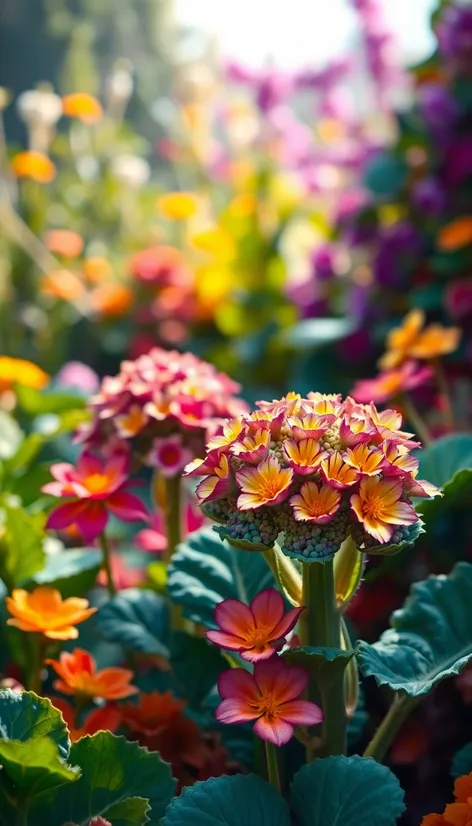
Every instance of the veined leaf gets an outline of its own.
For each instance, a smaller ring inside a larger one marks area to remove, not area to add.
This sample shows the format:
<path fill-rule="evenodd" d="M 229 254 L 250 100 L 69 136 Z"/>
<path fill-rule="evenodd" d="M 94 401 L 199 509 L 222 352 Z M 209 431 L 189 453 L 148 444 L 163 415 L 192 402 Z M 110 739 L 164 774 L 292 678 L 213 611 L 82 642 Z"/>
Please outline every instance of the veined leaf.
<path fill-rule="evenodd" d="M 468 507 L 472 496 L 472 434 L 455 434 L 440 438 L 417 455 L 420 460 L 420 476 L 441 488 L 444 496 L 419 500 L 416 506 L 416 510 L 423 515 L 426 521 L 434 518 L 445 510 L 460 507 Z"/>
<path fill-rule="evenodd" d="M 29 742 L 40 737 L 49 737 L 56 744 L 62 757 L 67 758 L 69 753 L 70 745 L 67 727 L 60 712 L 53 707 L 49 699 L 37 696 L 34 692 L 19 692 L 8 689 L 0 691 L 0 739 Z"/>
<path fill-rule="evenodd" d="M 97 617 L 97 625 L 104 637 L 108 640 L 119 643 L 127 650 L 149 654 L 153 654 L 168 657 L 169 626 L 168 609 L 165 598 L 150 590 L 133 588 L 124 590 L 100 608 Z"/>
<path fill-rule="evenodd" d="M 15 795 L 23 804 L 27 800 L 37 797 L 43 793 L 78 780 L 80 772 L 78 768 L 66 764 L 60 756 L 56 743 L 46 735 L 29 741 L 13 740 L 0 740 L 0 765 L 3 770 L 0 776 L 0 781 L 2 785 L 6 783 L 3 772 L 14 786 Z"/>
<path fill-rule="evenodd" d="M 99 551 L 94 549 L 82 549 L 67 549 L 47 557 L 45 567 L 32 578 L 37 585 L 49 585 L 59 590 L 64 599 L 73 596 L 79 596 L 86 593 L 94 586 L 101 564 L 101 555 Z"/>

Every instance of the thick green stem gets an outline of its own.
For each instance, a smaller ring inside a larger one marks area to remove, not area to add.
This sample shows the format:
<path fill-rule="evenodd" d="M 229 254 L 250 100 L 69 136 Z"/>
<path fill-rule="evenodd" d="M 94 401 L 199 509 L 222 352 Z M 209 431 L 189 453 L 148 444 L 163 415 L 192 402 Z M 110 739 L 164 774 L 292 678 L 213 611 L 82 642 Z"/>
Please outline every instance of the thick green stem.
<path fill-rule="evenodd" d="M 336 606 L 333 561 L 322 563 L 306 563 L 303 568 L 303 602 L 305 609 L 302 615 L 301 632 L 304 645 L 312 647 L 326 647 L 339 648 L 341 641 L 341 617 Z M 316 753 L 321 756 L 344 754 L 346 750 L 346 718 L 344 676 L 342 672 L 335 680 L 330 682 L 329 687 L 318 686 L 315 678 L 311 676 L 308 691 L 309 700 L 318 702 L 320 693 L 324 715 L 321 750 Z M 315 757 L 310 745 L 307 749 L 307 757 L 309 761 Z"/>
<path fill-rule="evenodd" d="M 285 555 L 276 543 L 274 547 L 263 552 L 263 555 L 275 578 L 279 583 L 283 592 L 291 604 L 297 607 L 301 605 L 303 596 L 302 583 L 302 579 L 291 560 Z"/>
<path fill-rule="evenodd" d="M 34 635 L 35 639 L 36 647 L 34 668 L 33 668 L 30 679 L 28 689 L 39 695 L 41 692 L 42 679 L 41 678 L 46 652 L 49 642 L 42 634 Z"/>
<path fill-rule="evenodd" d="M 171 477 L 165 479 L 165 521 L 167 541 L 166 558 L 166 562 L 169 563 L 176 547 L 181 541 L 181 477 L 179 475 Z"/>
<path fill-rule="evenodd" d="M 281 788 L 278 761 L 277 749 L 274 744 L 267 742 L 265 744 L 268 779 L 271 784 L 281 793 Z"/>
<path fill-rule="evenodd" d="M 411 712 L 419 702 L 419 698 L 412 698 L 407 695 L 396 694 L 388 712 L 364 753 L 363 757 L 371 757 L 380 762 L 384 759 L 397 733 Z"/>
<path fill-rule="evenodd" d="M 99 539 L 100 545 L 102 552 L 102 560 L 103 568 L 106 574 L 107 582 L 107 587 L 110 598 L 113 598 L 118 593 L 114 583 L 111 566 L 111 554 L 109 544 L 105 532 L 101 533 Z"/>

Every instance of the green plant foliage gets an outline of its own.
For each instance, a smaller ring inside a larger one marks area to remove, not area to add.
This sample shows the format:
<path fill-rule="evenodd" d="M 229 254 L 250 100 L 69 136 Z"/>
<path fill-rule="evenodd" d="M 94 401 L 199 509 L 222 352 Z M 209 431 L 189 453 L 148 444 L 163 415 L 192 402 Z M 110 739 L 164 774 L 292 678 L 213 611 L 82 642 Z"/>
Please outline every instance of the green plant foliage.
<path fill-rule="evenodd" d="M 45 567 L 32 578 L 36 585 L 49 585 L 59 590 L 63 598 L 82 595 L 88 592 L 94 586 L 101 564 L 101 555 L 98 550 L 88 549 L 68 549 L 47 557 Z"/>
<path fill-rule="evenodd" d="M 228 663 L 218 648 L 210 644 L 204 639 L 191 636 L 182 632 L 173 635 L 170 663 L 175 677 L 185 690 L 185 695 L 192 707 L 198 708 L 216 683 L 219 675 L 222 671 L 228 668 Z"/>
<path fill-rule="evenodd" d="M 379 685 L 389 685 L 392 689 L 406 692 L 411 698 L 427 694 L 444 678 L 459 674 L 472 658 L 472 616 L 470 610 L 472 599 L 472 564 L 458 563 L 449 576 L 432 576 L 428 580 L 414 584 L 403 608 L 394 612 L 391 619 L 391 628 L 383 633 L 379 641 L 371 645 L 362 641 L 358 643 L 358 659 L 360 668 L 365 676 L 374 676 Z"/>
<path fill-rule="evenodd" d="M 29 800 L 66 783 L 77 780 L 79 776 L 79 770 L 67 765 L 59 755 L 56 744 L 48 737 L 38 737 L 31 741 L 5 740 L 0 740 L 0 764 L 7 778 L 2 778 L 2 790 L 5 794 L 7 787 L 7 780 L 13 784 L 16 795 Z"/>
<path fill-rule="evenodd" d="M 233 598 L 250 603 L 260 590 L 274 585 L 274 578 L 261 554 L 237 550 L 219 539 L 211 528 L 204 528 L 192 534 L 184 543 L 179 545 L 170 565 L 168 583 L 168 591 L 173 601 L 182 606 L 185 617 L 209 628 L 216 628 L 214 617 L 215 607 L 225 599 Z"/>
<path fill-rule="evenodd" d="M 451 775 L 455 778 L 468 774 L 472 771 L 472 742 L 467 744 L 454 755 L 451 767 Z"/>
<path fill-rule="evenodd" d="M 308 669 L 318 684 L 327 687 L 344 671 L 355 652 L 332 648 L 299 647 L 288 649 L 283 656 L 285 661 L 290 664 L 301 666 Z"/>
<path fill-rule="evenodd" d="M 193 786 L 184 788 L 180 796 L 172 801 L 163 820 L 163 826 L 238 826 L 290 826 L 290 816 L 288 806 L 284 800 L 270 784 L 255 775 L 236 775 L 232 777 L 224 776 L 197 783 Z"/>
<path fill-rule="evenodd" d="M 168 609 L 165 599 L 151 590 L 138 589 L 132 588 L 123 591 L 99 609 L 97 616 L 97 625 L 100 631 L 107 640 L 119 643 L 127 650 L 132 651 L 169 657 L 168 642 L 169 636 Z"/>
<path fill-rule="evenodd" d="M 4 740 L 12 740 L 26 742 L 34 739 L 47 737 L 53 740 L 64 758 L 68 756 L 70 745 L 67 728 L 60 712 L 53 707 L 49 699 L 37 696 L 34 692 L 18 692 L 8 689 L 0 691 L 0 737 Z"/>
<path fill-rule="evenodd" d="M 44 567 L 45 557 L 43 546 L 45 536 L 44 531 L 44 514 L 30 514 L 12 501 L 4 498 L 0 503 L 0 522 L 3 526 L 4 532 L 0 539 L 0 576 L 4 581 L 8 589 L 18 586 L 29 580 Z"/>
<path fill-rule="evenodd" d="M 32 823 L 46 823 L 50 826 L 57 826 L 70 821 L 85 826 L 92 817 L 100 815 L 108 819 L 113 812 L 113 824 L 117 822 L 127 826 L 141 826 L 145 821 L 143 817 L 144 805 L 139 801 L 134 812 L 130 799 L 143 798 L 149 802 L 151 808 L 148 814 L 150 826 L 157 826 L 175 791 L 175 782 L 172 778 L 169 765 L 162 761 L 159 755 L 121 737 L 116 736 L 107 731 L 101 731 L 91 737 L 86 735 L 72 745 L 68 762 L 81 767 L 80 779 L 72 786 L 57 790 L 54 796 L 43 794 L 35 803 L 32 813 Z"/>
<path fill-rule="evenodd" d="M 68 391 L 40 390 L 33 388 L 20 385 L 16 385 L 15 391 L 19 405 L 23 411 L 30 415 L 35 416 L 52 413 L 57 414 L 73 410 L 79 410 L 85 406 L 85 398 L 79 394 Z"/>
<path fill-rule="evenodd" d="M 428 500 L 420 500 L 416 508 L 427 521 L 435 517 L 443 511 L 450 508 L 468 506 L 472 493 L 472 434 L 455 434 L 448 436 L 442 437 L 419 453 L 420 465 L 419 476 L 426 479 L 442 489 L 443 496 Z"/>
<path fill-rule="evenodd" d="M 370 758 L 336 756 L 318 760 L 301 768 L 297 773 L 291 785 L 291 799 L 292 807 L 298 817 L 301 826 L 337 826 L 341 823 L 345 826 L 358 826 L 363 823 L 372 826 L 392 826 L 405 808 L 403 801 L 404 794 L 397 779 L 389 769 Z"/>
<path fill-rule="evenodd" d="M 147 799 L 140 797 L 133 797 L 116 804 L 107 809 L 107 819 L 115 826 L 143 826 L 149 822 L 150 807 Z"/>

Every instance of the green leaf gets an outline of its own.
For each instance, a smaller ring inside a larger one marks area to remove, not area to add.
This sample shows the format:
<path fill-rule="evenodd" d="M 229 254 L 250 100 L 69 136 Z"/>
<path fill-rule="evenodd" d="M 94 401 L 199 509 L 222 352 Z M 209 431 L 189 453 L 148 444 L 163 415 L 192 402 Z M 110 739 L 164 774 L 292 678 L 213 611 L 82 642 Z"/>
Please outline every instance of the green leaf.
<path fill-rule="evenodd" d="M 107 640 L 119 643 L 126 649 L 131 651 L 168 657 L 169 624 L 167 603 L 165 599 L 151 590 L 132 588 L 123 591 L 117 596 L 107 602 L 99 611 L 97 615 L 97 626 Z"/>
<path fill-rule="evenodd" d="M 0 540 L 0 575 L 10 589 L 30 579 L 42 569 L 46 557 L 43 549 L 44 535 L 44 514 L 29 514 L 25 509 L 4 501 L 0 505 L 0 522 L 3 521 L 4 532 Z"/>
<path fill-rule="evenodd" d="M 64 599 L 73 596 L 79 596 L 88 592 L 94 586 L 101 564 L 101 555 L 98 550 L 88 549 L 67 549 L 47 557 L 45 567 L 32 578 L 37 585 L 49 585 L 59 590 Z"/>
<path fill-rule="evenodd" d="M 287 803 L 269 783 L 254 775 L 237 775 L 230 777 L 226 776 L 210 779 L 184 788 L 180 796 L 174 799 L 167 810 L 162 826 L 237 826 L 290 826 L 290 816 Z"/>
<path fill-rule="evenodd" d="M 416 510 L 421 513 L 426 520 L 434 518 L 448 508 L 465 507 L 469 505 L 472 492 L 472 434 L 455 434 L 441 438 L 417 454 L 420 461 L 419 477 L 426 479 L 442 489 L 444 496 L 426 500 L 420 500 L 416 506 Z"/>
<path fill-rule="evenodd" d="M 72 745 L 69 757 L 71 763 L 80 766 L 81 776 L 75 786 L 57 790 L 53 798 L 45 793 L 36 803 L 32 811 L 32 823 L 46 823 L 50 826 L 60 826 L 71 821 L 78 826 L 87 826 L 90 818 L 100 815 L 108 819 L 108 811 L 115 811 L 129 818 L 129 798 L 147 798 L 151 807 L 149 814 L 151 826 L 157 826 L 175 791 L 175 782 L 172 778 L 169 765 L 161 760 L 160 755 L 107 731 L 101 731 L 92 736 L 84 736 Z M 117 808 L 126 803 L 126 809 Z M 138 814 L 143 814 L 141 805 Z M 143 822 L 137 819 L 136 824 Z M 128 821 L 134 826 L 134 821 Z"/>
<path fill-rule="evenodd" d="M 67 727 L 60 712 L 53 707 L 49 699 L 37 696 L 34 692 L 18 692 L 8 689 L 0 691 L 0 738 L 4 740 L 10 740 L 30 742 L 34 739 L 48 737 L 53 740 L 62 756 L 66 759 L 69 753 L 70 745 Z"/>
<path fill-rule="evenodd" d="M 51 413 L 56 414 L 71 410 L 80 409 L 85 406 L 85 398 L 79 394 L 71 392 L 60 391 L 40 390 L 34 388 L 16 385 L 15 392 L 19 406 L 28 414 L 34 416 Z"/>
<path fill-rule="evenodd" d="M 321 318 L 317 319 L 307 319 L 299 322 L 281 333 L 279 337 L 281 344 L 299 350 L 313 350 L 329 345 L 342 339 L 354 332 L 356 326 L 354 321 L 349 318 Z"/>
<path fill-rule="evenodd" d="M 397 779 L 389 769 L 370 758 L 337 756 L 318 760 L 302 767 L 295 776 L 291 786 L 290 794 L 292 806 L 302 826 L 358 826 L 364 824 L 371 826 L 392 826 L 405 808 L 403 801 L 404 795 Z"/>
<path fill-rule="evenodd" d="M 274 585 L 274 579 L 272 574 L 260 553 L 239 551 L 217 537 L 211 528 L 204 528 L 192 534 L 184 543 L 179 545 L 173 556 L 169 570 L 168 591 L 172 600 L 183 607 L 184 616 L 209 628 L 217 628 L 214 618 L 214 610 L 221 601 L 231 598 L 240 600 L 249 604 L 259 591 Z"/>
<path fill-rule="evenodd" d="M 6 464 L 6 470 L 8 474 L 14 473 L 18 474 L 26 470 L 36 458 L 46 441 L 46 437 L 42 434 L 38 433 L 31 433 L 22 441 L 14 455 L 10 458 Z"/>
<path fill-rule="evenodd" d="M 283 655 L 284 660 L 290 664 L 302 666 L 307 669 L 314 678 L 318 684 L 328 687 L 339 675 L 343 673 L 355 653 L 353 650 L 347 651 L 340 649 L 325 647 L 312 647 L 306 646 L 304 647 L 292 648 L 286 651 Z"/>
<path fill-rule="evenodd" d="M 24 434 L 16 421 L 4 411 L 0 411 L 0 460 L 10 459 L 18 450 L 23 439 Z"/>
<path fill-rule="evenodd" d="M 451 775 L 455 778 L 468 774 L 472 771 L 472 742 L 467 744 L 454 755 L 451 767 Z"/>
<path fill-rule="evenodd" d="M 114 826 L 145 826 L 149 821 L 148 815 L 150 811 L 150 807 L 148 799 L 140 797 L 132 797 L 111 806 L 106 813 L 106 819 Z"/>
<path fill-rule="evenodd" d="M 459 674 L 472 658 L 472 615 L 470 609 L 472 602 L 472 564 L 458 563 L 449 576 L 432 576 L 427 580 L 413 585 L 409 596 L 402 609 L 395 611 L 391 618 L 391 628 L 383 633 L 379 641 L 371 645 L 362 641 L 358 643 L 358 659 L 360 668 L 365 676 L 374 676 L 379 685 L 389 685 L 393 690 L 403 691 L 412 697 L 428 694 L 442 679 Z"/>
<path fill-rule="evenodd" d="M 60 758 L 57 747 L 53 740 L 48 737 L 39 737 L 29 741 L 11 740 L 0 740 L 0 765 L 8 779 L 14 784 L 15 795 L 20 799 L 36 797 L 42 793 L 57 788 L 62 785 L 78 779 L 79 775 L 79 770 L 68 765 Z M 1 779 L 6 785 L 6 780 Z"/>
<path fill-rule="evenodd" d="M 185 696 L 193 708 L 198 708 L 216 683 L 221 672 L 228 668 L 228 663 L 218 648 L 208 643 L 206 639 L 199 638 L 180 632 L 172 637 L 171 664 L 173 672 L 180 683 L 185 689 Z"/>

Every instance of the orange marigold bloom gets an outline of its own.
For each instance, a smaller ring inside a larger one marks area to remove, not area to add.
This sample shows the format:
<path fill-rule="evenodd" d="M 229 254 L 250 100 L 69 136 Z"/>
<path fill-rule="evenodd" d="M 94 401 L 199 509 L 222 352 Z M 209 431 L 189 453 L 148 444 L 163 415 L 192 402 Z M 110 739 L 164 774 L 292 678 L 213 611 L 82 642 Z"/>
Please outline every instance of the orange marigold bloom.
<path fill-rule="evenodd" d="M 456 219 L 440 229 L 437 239 L 437 246 L 439 250 L 446 252 L 452 252 L 464 247 L 472 244 L 472 216 L 465 216 Z"/>
<path fill-rule="evenodd" d="M 83 250 L 84 244 L 82 237 L 77 233 L 71 230 L 63 229 L 50 230 L 46 235 L 45 242 L 46 247 L 54 254 L 69 258 L 74 258 L 79 256 Z"/>
<path fill-rule="evenodd" d="M 15 618 L 7 620 L 7 624 L 14 626 L 25 632 L 32 632 L 43 633 L 47 638 L 59 640 L 75 639 L 79 636 L 75 625 L 79 624 L 96 612 L 97 608 L 89 608 L 88 600 L 81 598 L 73 597 L 63 600 L 59 590 L 46 586 L 41 586 L 36 588 L 30 593 L 22 589 L 14 589 L 11 597 L 6 597 L 6 606 L 9 612 Z"/>
<path fill-rule="evenodd" d="M 41 279 L 41 292 L 45 295 L 53 297 L 68 302 L 74 302 L 81 298 L 85 293 L 85 288 L 80 278 L 74 273 L 65 269 L 58 269 L 50 272 Z"/>
<path fill-rule="evenodd" d="M 406 525 L 413 524 L 417 521 L 418 517 L 411 505 L 401 500 L 403 492 L 403 484 L 395 479 L 383 480 L 375 476 L 371 476 L 362 478 L 358 494 L 352 495 L 350 501 L 352 510 L 367 532 L 381 543 L 389 542 L 397 525 Z"/>
<path fill-rule="evenodd" d="M 132 671 L 119 667 L 113 667 L 97 670 L 96 662 L 89 652 L 82 649 L 75 649 L 70 653 L 65 651 L 61 652 L 59 660 L 49 659 L 45 661 L 52 666 L 61 679 L 54 681 L 54 687 L 57 691 L 71 695 L 78 694 L 92 698 L 98 698 L 106 700 L 120 700 L 137 693 L 139 689 L 129 684 L 133 676 Z"/>
<path fill-rule="evenodd" d="M 378 360 L 379 367 L 383 370 L 390 370 L 400 366 L 406 359 L 431 359 L 454 352 L 459 343 L 461 332 L 459 328 L 446 328 L 438 324 L 432 324 L 423 329 L 425 322 L 425 313 L 421 310 L 416 309 L 408 313 L 400 327 L 392 330 L 387 337 L 387 352 Z"/>
<path fill-rule="evenodd" d="M 91 94 L 79 92 L 67 95 L 62 99 L 63 109 L 63 115 L 78 119 L 85 123 L 92 124 L 96 123 L 103 117 L 103 110 L 99 101 Z"/>
<path fill-rule="evenodd" d="M 111 318 L 124 315 L 132 305 L 133 299 L 132 291 L 124 285 L 113 283 L 104 283 L 94 289 L 90 296 L 91 307 L 95 313 L 106 318 Z"/>
<path fill-rule="evenodd" d="M 56 169 L 55 165 L 48 156 L 38 151 L 28 150 L 17 154 L 12 158 L 11 165 L 12 170 L 15 176 L 19 178 L 30 178 L 40 183 L 50 183 L 56 176 Z"/>
<path fill-rule="evenodd" d="M 26 360 L 13 358 L 8 356 L 0 356 L 0 393 L 10 389 L 15 383 L 23 386 L 37 389 L 41 389 L 49 384 L 50 378 L 42 369 L 33 363 Z"/>
<path fill-rule="evenodd" d="M 156 205 L 158 210 L 163 217 L 173 220 L 184 220 L 193 216 L 197 211 L 199 203 L 198 196 L 188 192 L 171 192 L 159 197 Z"/>

